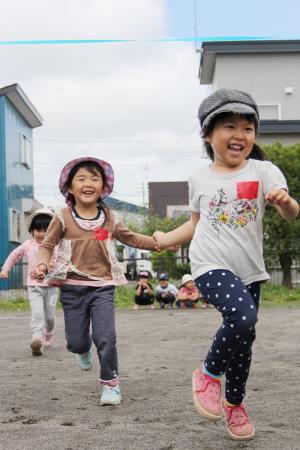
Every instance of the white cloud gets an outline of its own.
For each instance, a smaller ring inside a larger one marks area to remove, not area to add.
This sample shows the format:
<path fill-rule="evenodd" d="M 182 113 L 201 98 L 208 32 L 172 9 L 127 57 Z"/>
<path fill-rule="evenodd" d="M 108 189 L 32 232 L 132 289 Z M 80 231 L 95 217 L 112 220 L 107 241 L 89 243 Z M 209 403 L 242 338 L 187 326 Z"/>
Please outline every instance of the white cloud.
<path fill-rule="evenodd" d="M 148 181 L 171 180 L 186 180 L 194 165 L 200 163 L 200 140 L 196 116 L 199 103 L 206 91 L 199 86 L 197 78 L 199 59 L 191 44 L 165 43 L 125 43 L 75 46 L 0 46 L 2 69 L 0 76 L 0 86 L 18 82 L 45 120 L 44 125 L 34 131 L 35 149 L 35 193 L 37 198 L 46 203 L 57 203 L 57 184 L 59 173 L 63 164 L 74 157 L 86 154 L 94 155 L 108 160 L 114 167 L 116 175 L 115 190 L 119 198 L 133 202 L 141 202 L 141 194 L 137 193 L 138 186 Z M 165 2 L 160 0 L 133 0 L 126 2 L 120 0 L 60 1 L 32 1 L 27 2 L 4 0 L 1 5 L 5 12 L 5 18 L 0 19 L 0 39 L 101 38 L 142 38 L 163 36 L 166 28 L 166 13 Z M 34 11 L 34 19 L 29 18 Z"/>

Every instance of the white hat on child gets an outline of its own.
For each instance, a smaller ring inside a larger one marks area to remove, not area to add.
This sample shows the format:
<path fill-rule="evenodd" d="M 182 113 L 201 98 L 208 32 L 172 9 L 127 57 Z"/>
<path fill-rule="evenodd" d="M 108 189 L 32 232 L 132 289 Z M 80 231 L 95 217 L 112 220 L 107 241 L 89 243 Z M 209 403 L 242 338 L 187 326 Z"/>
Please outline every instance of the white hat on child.
<path fill-rule="evenodd" d="M 54 215 L 54 211 L 48 207 L 44 207 L 40 208 L 35 211 L 29 216 L 27 224 L 28 230 L 30 230 L 32 222 L 35 217 L 39 215 L 46 215 L 50 217 L 51 219 Z"/>
<path fill-rule="evenodd" d="M 182 286 L 186 283 L 190 281 L 194 281 L 192 276 L 190 274 L 187 274 L 183 275 L 181 282 L 181 286 Z"/>

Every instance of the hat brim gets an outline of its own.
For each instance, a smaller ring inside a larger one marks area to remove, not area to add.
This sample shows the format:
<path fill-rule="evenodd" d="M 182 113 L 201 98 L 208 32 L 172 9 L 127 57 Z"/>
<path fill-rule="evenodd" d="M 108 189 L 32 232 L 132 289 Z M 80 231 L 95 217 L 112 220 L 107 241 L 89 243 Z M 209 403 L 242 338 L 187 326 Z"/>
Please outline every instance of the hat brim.
<path fill-rule="evenodd" d="M 59 188 L 64 197 L 68 200 L 69 190 L 67 186 L 66 188 L 66 183 L 68 179 L 71 170 L 77 165 L 84 162 L 94 162 L 103 169 L 105 174 L 106 180 L 106 185 L 101 194 L 101 199 L 104 199 L 110 195 L 113 189 L 114 183 L 114 173 L 111 165 L 106 161 L 91 157 L 82 157 L 73 160 L 67 163 L 63 168 L 60 175 L 59 184 Z"/>
<path fill-rule="evenodd" d="M 233 103 L 228 103 L 213 111 L 205 117 L 205 118 L 202 124 L 202 128 L 207 128 L 214 117 L 223 113 L 228 113 L 242 115 L 253 115 L 255 120 L 257 127 L 259 123 L 259 119 L 255 109 L 248 105 L 240 103 L 236 103 L 232 102 Z"/>
<path fill-rule="evenodd" d="M 52 219 L 53 215 L 54 217 L 54 212 L 52 211 L 48 208 L 40 208 L 30 215 L 27 221 L 27 226 L 28 232 L 31 227 L 32 223 L 35 218 L 36 217 L 40 215 L 47 216 L 48 216 Z"/>

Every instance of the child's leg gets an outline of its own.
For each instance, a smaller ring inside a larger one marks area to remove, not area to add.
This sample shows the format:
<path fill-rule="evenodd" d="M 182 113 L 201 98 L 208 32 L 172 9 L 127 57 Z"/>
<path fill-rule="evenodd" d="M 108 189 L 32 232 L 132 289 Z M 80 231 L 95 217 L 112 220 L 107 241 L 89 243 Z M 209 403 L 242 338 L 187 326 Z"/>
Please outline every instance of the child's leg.
<path fill-rule="evenodd" d="M 49 287 L 45 288 L 42 289 L 45 289 L 44 305 L 45 321 L 45 329 L 46 333 L 50 333 L 54 330 L 55 316 L 55 312 L 57 300 L 58 291 L 57 288 L 53 287 Z"/>
<path fill-rule="evenodd" d="M 230 367 L 229 362 L 236 351 L 249 336 L 253 334 L 254 327 L 257 320 L 257 310 L 252 297 L 249 291 L 239 278 L 235 276 L 232 272 L 225 270 L 214 270 L 200 277 L 196 280 L 196 284 L 203 294 L 221 313 L 223 317 L 223 324 L 217 332 L 205 361 L 205 368 L 207 372 L 213 376 L 220 376 L 224 374 L 226 370 L 230 371 Z M 236 372 L 235 377 L 240 376 L 248 369 L 239 363 L 238 367 L 239 375 Z M 234 393 L 238 392 L 239 387 L 235 384 L 233 388 Z M 245 385 L 240 393 L 241 402 L 242 400 L 241 395 L 245 389 Z"/>
<path fill-rule="evenodd" d="M 118 368 L 116 343 L 115 320 L 114 293 L 115 286 L 107 286 L 99 288 L 94 288 L 90 293 L 90 306 L 92 326 L 92 333 L 93 341 L 97 349 L 97 351 L 101 368 L 100 377 L 100 381 L 108 383 L 116 381 L 118 377 Z"/>
<path fill-rule="evenodd" d="M 240 342 L 240 344 L 233 354 L 226 369 L 226 380 L 225 399 L 231 404 L 238 405 L 242 402 L 245 395 L 245 388 L 249 373 L 252 356 L 252 346 L 256 336 L 255 327 L 253 328 L 247 337 Z M 260 283 L 253 283 L 247 287 L 252 297 L 256 310 L 258 312 L 260 293 Z"/>
<path fill-rule="evenodd" d="M 161 296 L 163 295 L 161 293 L 157 293 L 155 297 L 160 306 L 161 309 L 163 309 L 165 305 L 165 298 Z"/>
<path fill-rule="evenodd" d="M 88 286 L 63 285 L 61 289 L 61 301 L 64 313 L 65 329 L 65 334 L 67 342 L 67 349 L 73 353 L 82 354 L 88 352 L 92 343 L 90 332 L 90 319 L 89 298 L 88 294 L 90 287 Z"/>
<path fill-rule="evenodd" d="M 28 295 L 31 308 L 31 326 L 32 338 L 37 338 L 42 339 L 43 334 L 44 322 L 44 305 L 43 288 L 36 286 L 28 286 Z"/>

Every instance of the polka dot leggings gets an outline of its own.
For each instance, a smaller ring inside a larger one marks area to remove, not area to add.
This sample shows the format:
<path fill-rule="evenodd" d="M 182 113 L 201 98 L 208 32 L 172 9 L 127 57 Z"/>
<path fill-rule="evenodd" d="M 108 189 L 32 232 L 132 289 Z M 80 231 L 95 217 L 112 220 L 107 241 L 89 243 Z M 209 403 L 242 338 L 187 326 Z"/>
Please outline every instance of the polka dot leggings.
<path fill-rule="evenodd" d="M 260 282 L 254 282 L 246 287 L 238 277 L 228 270 L 212 270 L 197 278 L 195 282 L 197 286 L 204 296 L 222 315 L 223 319 L 223 323 L 215 335 L 213 342 L 204 363 L 207 370 L 211 374 L 219 376 L 225 374 L 226 379 L 225 394 L 227 401 L 235 405 L 242 403 L 245 393 L 245 388 L 250 368 L 252 351 L 252 345 L 255 339 L 255 325 L 257 321 L 257 316 L 260 294 Z"/>

